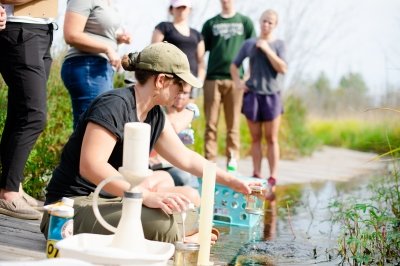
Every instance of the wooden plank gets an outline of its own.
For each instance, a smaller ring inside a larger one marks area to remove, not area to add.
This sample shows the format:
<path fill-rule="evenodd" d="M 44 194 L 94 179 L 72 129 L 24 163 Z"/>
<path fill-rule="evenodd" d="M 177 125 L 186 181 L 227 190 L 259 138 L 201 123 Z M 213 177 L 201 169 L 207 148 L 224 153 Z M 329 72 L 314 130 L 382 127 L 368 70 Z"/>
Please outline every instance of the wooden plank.
<path fill-rule="evenodd" d="M 0 246 L 0 261 L 28 261 L 46 259 L 46 255 L 45 252 L 34 251 L 20 248 L 1 245 Z"/>
<path fill-rule="evenodd" d="M 0 240 L 0 261 L 11 260 L 29 260 L 42 259 L 46 258 L 45 249 L 46 245 L 46 241 L 39 228 L 40 222 L 39 220 L 34 221 L 24 220 L 3 215 L 0 215 L 0 231 L 1 235 Z"/>

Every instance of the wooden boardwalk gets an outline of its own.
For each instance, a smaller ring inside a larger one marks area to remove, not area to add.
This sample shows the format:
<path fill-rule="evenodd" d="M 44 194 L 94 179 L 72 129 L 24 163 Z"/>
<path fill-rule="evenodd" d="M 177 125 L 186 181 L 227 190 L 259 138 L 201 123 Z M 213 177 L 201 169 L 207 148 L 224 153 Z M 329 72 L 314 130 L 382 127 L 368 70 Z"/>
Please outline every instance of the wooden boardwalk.
<path fill-rule="evenodd" d="M 376 156 L 370 153 L 365 153 L 336 148 L 326 147 L 321 150 L 314 153 L 313 156 L 293 161 L 281 160 L 279 167 L 279 175 L 278 184 L 301 183 L 305 183 L 328 180 L 341 181 L 346 181 L 353 177 L 370 174 L 375 171 L 383 169 L 385 165 L 379 162 L 370 160 Z M 40 221 L 28 221 L 0 215 L 0 265 L 5 261 L 12 261 L 41 260 L 46 258 L 45 251 L 46 241 L 39 229 Z M 252 168 L 251 158 L 245 158 L 239 161 L 239 170 L 242 174 L 247 175 L 251 174 Z M 264 160 L 263 173 L 266 177 L 267 171 L 266 162 Z M 219 166 L 224 166 L 224 159 L 221 158 L 218 162 Z"/>
<path fill-rule="evenodd" d="M 3 215 L 0 215 L 0 261 L 29 260 L 45 259 L 46 257 L 45 251 L 46 243 L 45 239 L 39 228 L 40 221 L 36 220 L 33 221 L 23 220 Z"/>

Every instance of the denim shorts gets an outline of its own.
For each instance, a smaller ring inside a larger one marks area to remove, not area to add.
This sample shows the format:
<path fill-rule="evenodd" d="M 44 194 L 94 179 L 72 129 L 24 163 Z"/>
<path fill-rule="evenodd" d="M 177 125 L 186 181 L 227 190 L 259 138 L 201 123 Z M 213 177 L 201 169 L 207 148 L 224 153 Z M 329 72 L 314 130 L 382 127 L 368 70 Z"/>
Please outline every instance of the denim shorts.
<path fill-rule="evenodd" d="M 258 94 L 252 91 L 248 91 L 244 94 L 243 99 L 242 112 L 248 120 L 255 122 L 261 122 L 272 121 L 284 112 L 283 107 L 281 96 L 279 92 L 270 95 Z"/>

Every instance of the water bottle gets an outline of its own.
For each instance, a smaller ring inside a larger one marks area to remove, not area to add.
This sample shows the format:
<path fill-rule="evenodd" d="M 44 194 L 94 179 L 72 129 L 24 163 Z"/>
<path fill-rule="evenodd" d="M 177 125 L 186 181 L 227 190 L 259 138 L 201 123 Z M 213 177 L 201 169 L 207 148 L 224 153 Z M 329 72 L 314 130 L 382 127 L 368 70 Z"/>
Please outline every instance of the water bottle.
<path fill-rule="evenodd" d="M 230 156 L 227 166 L 227 171 L 233 173 L 235 173 L 236 172 L 238 167 L 236 158 L 234 152 L 230 152 Z"/>
<path fill-rule="evenodd" d="M 73 221 L 74 211 L 73 206 L 74 200 L 69 198 L 63 197 L 61 202 L 50 205 L 44 206 L 49 212 L 50 216 L 49 221 L 49 225 L 47 243 L 46 247 L 47 249 L 47 258 L 54 258 L 59 257 L 59 250 L 55 246 L 57 242 L 65 238 L 73 235 Z"/>

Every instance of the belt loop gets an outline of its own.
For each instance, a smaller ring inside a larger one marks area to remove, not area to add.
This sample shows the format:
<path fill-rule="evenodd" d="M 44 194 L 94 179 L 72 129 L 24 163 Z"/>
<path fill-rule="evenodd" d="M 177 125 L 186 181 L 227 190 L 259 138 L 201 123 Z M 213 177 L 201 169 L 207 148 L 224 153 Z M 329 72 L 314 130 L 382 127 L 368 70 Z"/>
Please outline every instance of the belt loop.
<path fill-rule="evenodd" d="M 57 23 L 56 22 L 52 22 L 48 24 L 49 28 L 49 31 L 58 30 L 59 27 Z"/>

